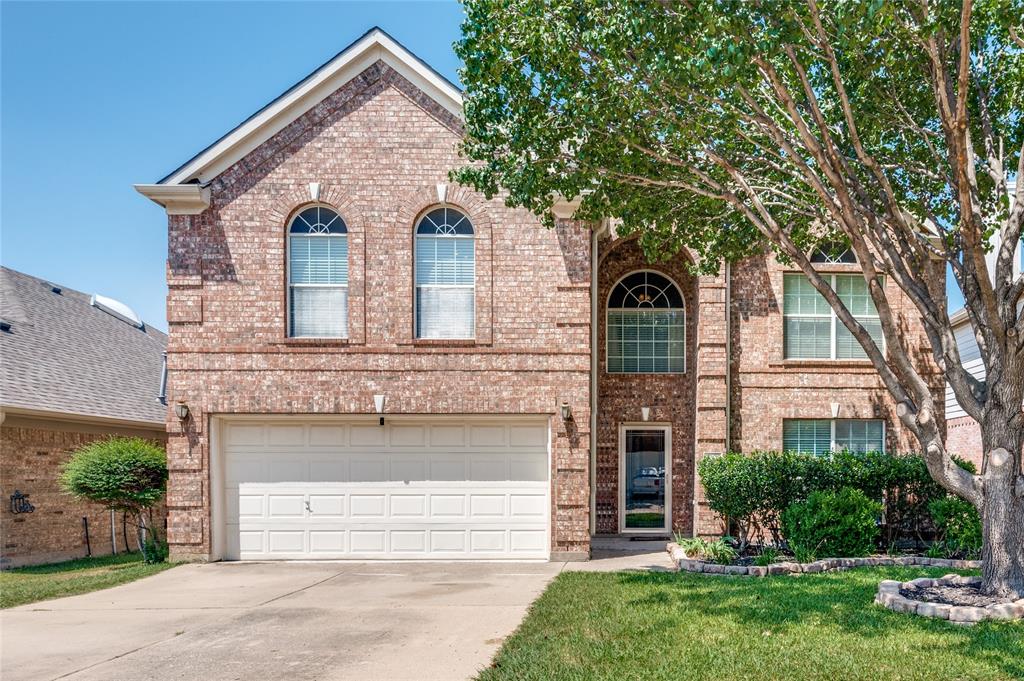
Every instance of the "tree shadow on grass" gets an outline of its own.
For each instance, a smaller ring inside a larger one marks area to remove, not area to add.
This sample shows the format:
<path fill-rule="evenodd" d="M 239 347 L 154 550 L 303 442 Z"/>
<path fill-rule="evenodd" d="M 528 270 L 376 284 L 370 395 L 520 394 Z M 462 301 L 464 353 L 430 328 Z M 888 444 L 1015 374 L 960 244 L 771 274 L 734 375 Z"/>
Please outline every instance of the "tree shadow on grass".
<path fill-rule="evenodd" d="M 887 579 L 907 580 L 922 576 L 940 576 L 950 570 L 913 568 L 865 568 L 838 573 L 757 578 L 679 573 L 618 573 L 619 584 L 646 588 L 648 592 L 628 604 L 639 608 L 674 606 L 683 611 L 719 618 L 755 632 L 766 630 L 784 633 L 809 624 L 834 627 L 866 640 L 888 638 L 895 634 L 915 643 L 921 655 L 954 652 L 985 662 L 999 669 L 1010 678 L 1024 678 L 1024 622 L 986 622 L 970 627 L 959 627 L 944 621 L 893 612 L 872 603 L 880 580 Z M 652 617 L 648 624 L 654 627 L 667 628 L 678 626 L 678 619 Z"/>

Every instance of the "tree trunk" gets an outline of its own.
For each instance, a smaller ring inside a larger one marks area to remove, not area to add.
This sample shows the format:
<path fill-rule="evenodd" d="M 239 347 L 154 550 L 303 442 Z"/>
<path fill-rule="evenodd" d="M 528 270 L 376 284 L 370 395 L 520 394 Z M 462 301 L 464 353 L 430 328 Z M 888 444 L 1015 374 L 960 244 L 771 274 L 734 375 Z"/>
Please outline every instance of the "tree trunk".
<path fill-rule="evenodd" d="M 1011 456 L 1007 450 L 1001 448 L 989 452 L 987 469 L 983 474 L 985 494 L 981 512 L 983 535 L 982 560 L 983 592 L 994 596 L 1011 597 L 1017 599 L 1024 598 L 1024 498 L 1016 493 L 1015 487 L 1018 477 L 1013 469 L 1016 464 L 1016 457 Z"/>

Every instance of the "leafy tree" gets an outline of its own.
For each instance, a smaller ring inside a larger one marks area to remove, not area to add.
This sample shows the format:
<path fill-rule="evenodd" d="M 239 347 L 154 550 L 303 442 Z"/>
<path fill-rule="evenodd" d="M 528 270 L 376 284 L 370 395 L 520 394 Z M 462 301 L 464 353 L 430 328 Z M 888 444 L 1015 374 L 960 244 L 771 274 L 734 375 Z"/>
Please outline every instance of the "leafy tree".
<path fill-rule="evenodd" d="M 1023 172 L 1024 0 L 678 0 L 465 0 L 467 16 L 457 51 L 464 62 L 466 136 L 462 150 L 471 162 L 452 176 L 490 196 L 502 190 L 508 203 L 546 216 L 556 197 L 582 197 L 577 219 L 617 218 L 623 234 L 636 233 L 650 257 L 666 257 L 685 251 L 701 271 L 718 272 L 722 262 L 767 252 L 799 268 L 863 347 L 898 407 L 900 422 L 918 439 L 933 479 L 980 510 L 984 528 L 984 589 L 991 594 L 1024 596 L 1024 476 L 1021 465 L 1024 432 L 1024 318 L 1017 303 L 1024 291 L 1024 276 L 1014 274 L 1014 256 L 1024 220 L 1024 182 L 1008 183 Z M 810 250 L 838 244 L 852 249 L 880 318 L 885 344 L 880 348 L 810 261 Z M 983 432 L 984 464 L 978 476 L 958 467 L 943 447 L 942 398 L 933 377 L 937 367 Z M 962 291 L 989 380 L 977 381 L 963 366 L 948 314 L 945 284 L 947 267 Z M 931 362 L 903 340 L 904 314 L 918 317 L 931 343 Z"/>
<path fill-rule="evenodd" d="M 99 504 L 112 511 L 124 512 L 133 519 L 137 529 L 139 545 L 147 562 L 160 561 L 163 556 L 156 528 L 149 527 L 148 510 L 158 503 L 165 493 L 167 477 L 166 454 L 162 448 L 149 441 L 139 438 L 113 437 L 109 439 L 91 442 L 75 452 L 64 466 L 61 475 L 61 484 L 65 491 L 75 497 Z"/>

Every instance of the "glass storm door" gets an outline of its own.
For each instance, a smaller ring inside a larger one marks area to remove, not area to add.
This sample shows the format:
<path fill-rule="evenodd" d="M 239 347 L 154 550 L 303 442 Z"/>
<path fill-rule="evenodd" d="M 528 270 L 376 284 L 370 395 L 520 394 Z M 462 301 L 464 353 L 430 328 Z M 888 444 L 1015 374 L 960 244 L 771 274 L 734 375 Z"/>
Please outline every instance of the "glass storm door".
<path fill-rule="evenodd" d="M 668 486 L 670 479 L 670 462 L 667 456 L 669 436 L 669 428 L 627 428 L 623 431 L 622 454 L 623 491 L 622 498 L 622 530 L 626 532 L 663 532 L 669 528 L 669 513 L 670 493 Z"/>

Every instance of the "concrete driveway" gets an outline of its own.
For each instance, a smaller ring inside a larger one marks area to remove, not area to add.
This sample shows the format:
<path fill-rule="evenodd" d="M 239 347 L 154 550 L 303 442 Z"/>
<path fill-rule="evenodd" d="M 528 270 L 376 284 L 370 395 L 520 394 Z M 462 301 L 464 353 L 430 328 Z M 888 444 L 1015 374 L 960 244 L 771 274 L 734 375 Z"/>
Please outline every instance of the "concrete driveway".
<path fill-rule="evenodd" d="M 283 681 L 357 679 L 464 679 L 487 665 L 502 642 L 519 625 L 529 605 L 561 570 L 673 570 L 664 550 L 641 552 L 595 551 L 595 560 L 584 563 L 221 563 L 184 565 L 137 582 L 97 592 L 0 611 L 0 676 L 6 681 L 25 681 L 59 679 L 120 681 L 279 679 Z"/>
<path fill-rule="evenodd" d="M 0 613 L 2 644 L 2 677 L 9 681 L 44 679 L 148 680 L 307 679 L 458 679 L 468 677 L 487 664 L 503 639 L 517 627 L 529 605 L 562 568 L 563 564 L 321 563 L 222 563 L 185 565 L 130 584 L 98 592 L 14 608 Z"/>

